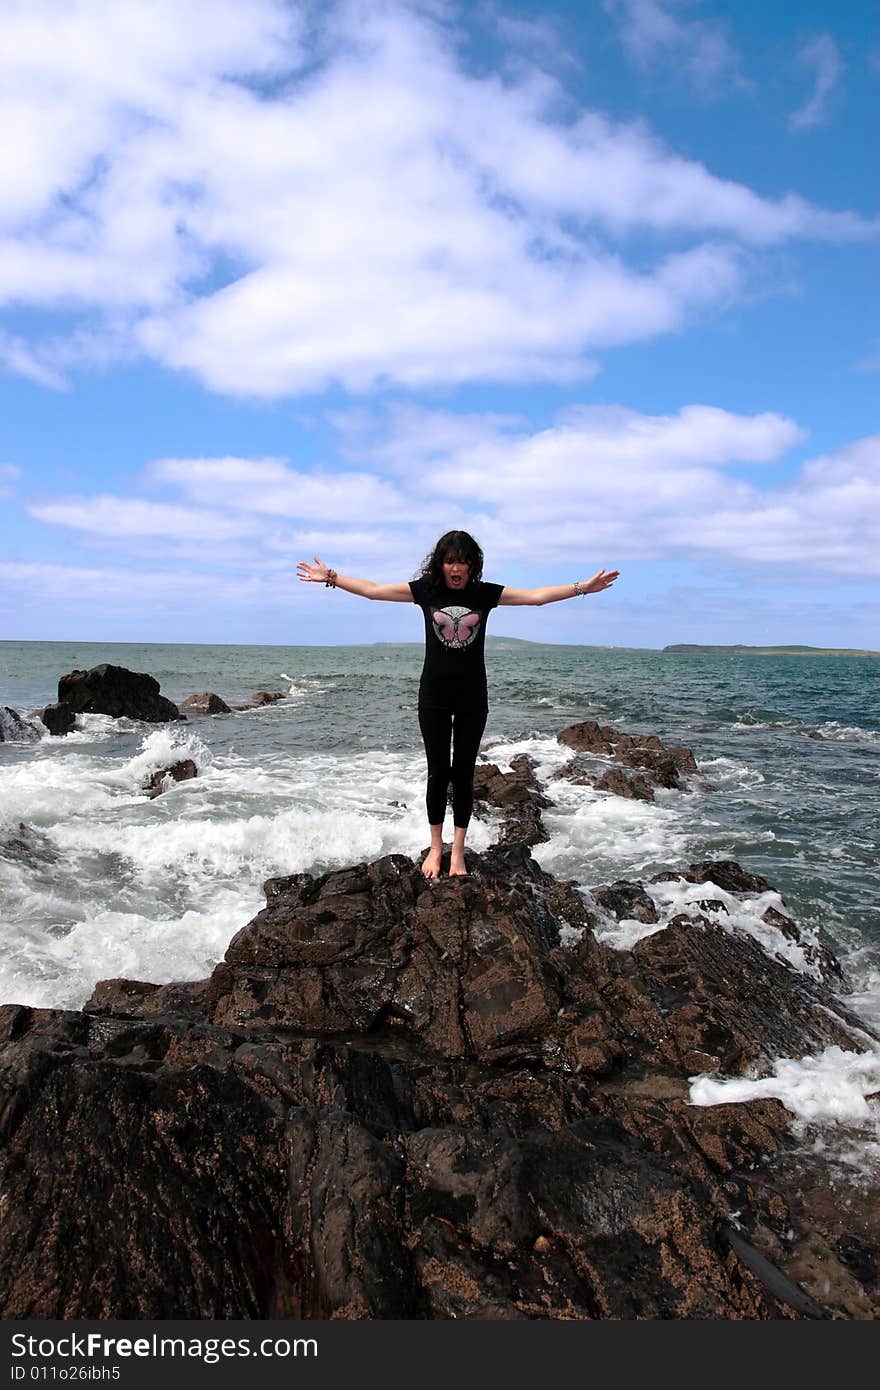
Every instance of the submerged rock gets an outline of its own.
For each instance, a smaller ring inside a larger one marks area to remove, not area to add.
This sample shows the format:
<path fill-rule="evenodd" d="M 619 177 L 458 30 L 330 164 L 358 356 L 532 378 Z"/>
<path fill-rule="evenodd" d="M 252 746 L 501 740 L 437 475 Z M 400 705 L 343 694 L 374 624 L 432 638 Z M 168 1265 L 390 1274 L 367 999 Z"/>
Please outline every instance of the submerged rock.
<path fill-rule="evenodd" d="M 41 731 L 33 722 L 13 708 L 0 705 L 0 742 L 6 741 L 10 742 L 33 741 L 39 739 L 41 735 Z"/>
<path fill-rule="evenodd" d="M 469 877 L 426 882 L 415 863 L 397 854 L 314 878 L 300 873 L 266 883 L 267 907 L 236 936 L 209 979 L 192 984 L 103 981 L 83 1011 L 0 1009 L 0 1128 L 4 1141 L 0 1310 L 6 1318 L 755 1318 L 876 1317 L 880 1311 L 878 1216 L 872 1201 L 834 1187 L 793 1145 L 786 1110 L 775 1100 L 700 1109 L 685 1103 L 693 1071 L 745 1073 L 780 1054 L 864 1046 L 864 1034 L 833 990 L 702 915 L 678 918 L 628 952 L 615 952 L 595 939 L 593 912 L 576 888 L 540 870 L 520 843 L 468 856 Z M 619 882 L 594 894 L 605 912 L 650 922 L 651 898 L 642 885 Z M 758 881 L 728 864 L 691 866 L 716 884 Z"/>
<path fill-rule="evenodd" d="M 184 718 L 175 704 L 160 695 L 160 684 L 149 674 L 131 672 L 125 668 L 108 664 L 102 664 L 88 670 L 75 670 L 59 679 L 58 702 L 74 713 L 98 713 L 117 718 L 126 717 L 147 722 L 160 723 Z"/>
<path fill-rule="evenodd" d="M 62 857 L 48 835 L 23 822 L 19 822 L 16 828 L 11 827 L 0 834 L 0 855 L 6 858 L 20 863 L 30 868 L 56 863 Z"/>

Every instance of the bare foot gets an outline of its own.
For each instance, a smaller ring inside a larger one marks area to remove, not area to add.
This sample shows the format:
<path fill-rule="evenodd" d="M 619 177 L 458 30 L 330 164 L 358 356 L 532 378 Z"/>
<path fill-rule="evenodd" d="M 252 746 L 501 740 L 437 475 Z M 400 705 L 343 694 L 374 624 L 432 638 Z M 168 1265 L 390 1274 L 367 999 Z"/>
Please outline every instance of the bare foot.
<path fill-rule="evenodd" d="M 467 876 L 468 872 L 465 862 L 463 851 L 457 851 L 453 848 L 451 854 L 449 876 Z"/>
<path fill-rule="evenodd" d="M 421 866 L 421 872 L 427 879 L 439 878 L 442 855 L 442 847 L 434 848 L 433 846 L 429 851 Z"/>

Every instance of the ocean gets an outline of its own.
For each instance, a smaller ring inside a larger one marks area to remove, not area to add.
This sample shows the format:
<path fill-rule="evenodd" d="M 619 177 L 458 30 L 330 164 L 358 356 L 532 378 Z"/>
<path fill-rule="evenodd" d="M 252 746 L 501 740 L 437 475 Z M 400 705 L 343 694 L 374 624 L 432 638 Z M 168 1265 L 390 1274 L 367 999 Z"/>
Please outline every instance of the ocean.
<path fill-rule="evenodd" d="M 72 735 L 0 743 L 0 1002 L 79 1008 L 100 978 L 120 976 L 159 982 L 202 978 L 222 958 L 231 936 L 263 906 L 262 882 L 271 875 L 328 869 L 394 852 L 417 856 L 427 847 L 423 754 L 415 712 L 422 649 L 417 643 L 322 647 L 97 644 L 0 642 L 0 703 L 27 714 L 55 700 L 61 674 L 107 661 L 152 674 L 172 701 L 207 689 L 236 704 L 262 689 L 284 692 L 277 704 L 160 727 L 85 715 Z M 877 890 L 877 784 L 880 771 L 880 660 L 869 657 L 671 652 L 531 644 L 488 638 L 490 707 L 483 749 L 503 769 L 519 751 L 531 754 L 555 804 L 543 814 L 551 839 L 533 850 L 542 866 L 584 887 L 683 867 L 697 859 L 732 858 L 771 881 L 804 931 L 831 946 L 849 974 L 852 1007 L 873 1027 L 880 1027 L 880 897 Z M 555 738 L 566 725 L 588 718 L 693 747 L 699 770 L 684 790 L 659 791 L 655 803 L 631 801 L 548 777 L 570 754 Z M 200 774 L 150 801 L 142 790 L 146 776 L 184 756 L 195 760 Z M 492 843 L 497 821 L 474 820 L 468 843 L 478 850 Z M 688 907 L 685 885 L 676 893 L 664 888 L 667 913 Z M 630 943 L 609 925 L 605 939 L 623 949 Z M 740 927 L 761 933 L 758 914 Z"/>

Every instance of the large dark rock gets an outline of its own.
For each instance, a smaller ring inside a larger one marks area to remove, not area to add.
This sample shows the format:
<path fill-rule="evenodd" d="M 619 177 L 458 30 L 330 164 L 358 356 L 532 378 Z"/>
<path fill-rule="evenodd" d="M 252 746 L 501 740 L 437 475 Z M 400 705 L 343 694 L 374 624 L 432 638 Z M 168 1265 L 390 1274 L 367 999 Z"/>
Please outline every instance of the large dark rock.
<path fill-rule="evenodd" d="M 75 713 L 95 713 L 108 715 L 115 718 L 126 717 L 153 723 L 161 723 L 184 718 L 175 704 L 160 695 L 160 684 L 149 674 L 132 672 L 122 667 L 106 664 L 102 664 L 88 670 L 75 670 L 59 679 L 58 701 Z"/>
<path fill-rule="evenodd" d="M 629 952 L 615 952 L 597 942 L 583 895 L 537 868 L 522 844 L 468 856 L 470 876 L 427 883 L 413 862 L 396 855 L 315 878 L 300 874 L 268 882 L 266 907 L 235 939 L 208 980 L 186 985 L 106 980 L 81 1013 L 10 1007 L 0 1010 L 0 1131 L 4 1140 L 0 1310 L 5 1318 L 872 1318 L 880 1313 L 877 1207 L 857 1185 L 829 1182 L 774 1100 L 700 1109 L 685 1103 L 693 1071 L 760 1071 L 776 1055 L 864 1044 L 836 993 L 704 917 L 679 919 Z M 617 883 L 595 894 L 606 912 L 650 920 L 650 897 L 639 884 Z"/>

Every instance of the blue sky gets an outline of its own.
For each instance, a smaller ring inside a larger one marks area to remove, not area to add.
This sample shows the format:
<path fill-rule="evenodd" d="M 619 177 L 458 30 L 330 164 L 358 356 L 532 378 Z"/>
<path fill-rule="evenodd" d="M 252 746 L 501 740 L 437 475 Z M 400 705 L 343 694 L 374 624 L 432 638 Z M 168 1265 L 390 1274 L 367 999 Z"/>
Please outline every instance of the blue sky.
<path fill-rule="evenodd" d="M 454 525 L 474 531 L 486 551 L 486 578 L 517 585 L 558 583 L 619 567 L 618 585 L 600 597 L 496 614 L 493 631 L 550 641 L 657 647 L 674 641 L 880 647 L 876 601 L 880 543 L 876 168 L 870 156 L 880 78 L 880 37 L 874 0 L 749 4 L 702 0 L 582 0 L 578 3 L 283 3 L 276 0 L 14 0 L 5 7 L 3 129 L 15 132 L 0 152 L 1 426 L 0 638 L 299 643 L 419 639 L 409 607 L 371 603 L 295 581 L 295 561 L 316 554 L 342 572 L 383 580 L 409 579 L 438 534 Z"/>

